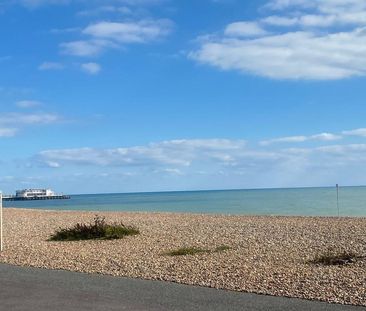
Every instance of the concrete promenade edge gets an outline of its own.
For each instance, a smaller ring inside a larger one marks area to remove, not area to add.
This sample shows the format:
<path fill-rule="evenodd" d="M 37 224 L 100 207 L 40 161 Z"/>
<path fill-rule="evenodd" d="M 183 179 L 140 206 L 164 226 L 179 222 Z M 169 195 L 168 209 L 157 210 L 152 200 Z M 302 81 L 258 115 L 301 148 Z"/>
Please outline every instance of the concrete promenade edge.
<path fill-rule="evenodd" d="M 169 282 L 153 281 L 98 275 L 92 275 L 74 272 L 23 267 L 0 264 L 0 311 L 21 311 L 25 310 L 44 311 L 49 311 L 118 310 L 154 310 L 158 311 L 191 310 L 213 311 L 218 310 L 241 310 L 262 311 L 266 310 L 281 311 L 339 311 L 343 310 L 348 311 L 366 310 L 364 307 L 347 306 L 297 299 L 259 295 L 177 284 Z"/>

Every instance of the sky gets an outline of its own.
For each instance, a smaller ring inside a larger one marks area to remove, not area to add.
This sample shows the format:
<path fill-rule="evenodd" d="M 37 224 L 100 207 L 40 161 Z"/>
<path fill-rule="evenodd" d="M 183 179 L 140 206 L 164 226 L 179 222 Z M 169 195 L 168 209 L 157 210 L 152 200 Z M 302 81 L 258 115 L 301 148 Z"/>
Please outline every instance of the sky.
<path fill-rule="evenodd" d="M 0 189 L 7 194 L 18 189 L 40 187 L 66 193 L 92 193 L 284 187 L 298 187 L 366 184 L 366 1 L 360 0 L 124 0 L 0 0 Z"/>

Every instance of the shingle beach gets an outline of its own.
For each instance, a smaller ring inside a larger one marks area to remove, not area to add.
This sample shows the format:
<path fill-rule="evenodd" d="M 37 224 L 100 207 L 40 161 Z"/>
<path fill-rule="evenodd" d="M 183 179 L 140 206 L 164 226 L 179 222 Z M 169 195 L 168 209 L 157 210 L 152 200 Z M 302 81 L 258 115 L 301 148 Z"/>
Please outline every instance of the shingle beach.
<path fill-rule="evenodd" d="M 53 242 L 47 241 L 51 234 L 60 227 L 69 227 L 78 222 L 91 222 L 96 212 L 50 211 L 5 208 L 4 213 L 4 225 L 5 249 L 0 255 L 0 262 L 17 265 L 40 267 L 50 269 L 62 269 L 90 273 L 97 273 L 138 278 L 161 280 L 232 290 L 319 300 L 337 303 L 353 304 L 366 306 L 366 259 L 362 259 L 350 264 L 335 266 L 325 266 L 308 263 L 318 254 L 323 253 L 330 247 L 342 248 L 362 256 L 366 255 L 366 218 L 275 217 L 265 216 L 235 216 L 156 213 L 98 212 L 100 216 L 105 216 L 108 222 L 121 221 L 125 224 L 138 227 L 142 234 L 135 236 L 129 236 L 119 240 L 64 242 Z M 197 247 L 213 250 L 222 245 L 229 246 L 228 250 L 183 256 L 168 256 L 165 252 L 183 247 Z"/>

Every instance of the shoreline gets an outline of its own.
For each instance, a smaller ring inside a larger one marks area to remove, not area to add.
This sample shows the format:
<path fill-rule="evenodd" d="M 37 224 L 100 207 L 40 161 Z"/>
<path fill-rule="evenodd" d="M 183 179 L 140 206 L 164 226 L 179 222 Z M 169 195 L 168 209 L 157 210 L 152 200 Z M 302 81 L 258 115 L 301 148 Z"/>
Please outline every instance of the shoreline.
<path fill-rule="evenodd" d="M 366 290 L 363 285 L 366 275 L 366 260 L 361 260 L 354 263 L 341 266 L 323 266 L 307 263 L 315 256 L 331 247 L 342 247 L 366 256 L 366 217 L 280 216 L 262 216 L 178 213 L 164 212 L 65 211 L 45 210 L 6 207 L 4 211 L 4 252 L 0 254 L 0 262 L 16 265 L 67 270 L 88 273 L 98 273 L 117 276 L 169 281 L 179 283 L 270 295 L 301 298 L 331 302 L 366 306 Z M 63 242 L 48 242 L 47 238 L 59 227 L 69 227 L 78 222 L 91 222 L 95 214 L 106 217 L 107 222 L 122 221 L 127 225 L 134 225 L 140 229 L 141 234 L 119 240 Z M 199 247 L 211 250 L 225 244 L 231 248 L 225 251 L 173 257 L 165 255 L 166 252 L 182 247 Z"/>
<path fill-rule="evenodd" d="M 341 216 L 333 215 L 335 216 L 323 215 L 292 215 L 260 214 L 239 214 L 231 213 L 233 214 L 219 213 L 190 212 L 184 212 L 176 211 L 178 212 L 166 211 L 135 211 L 119 210 L 121 211 L 113 210 L 78 210 L 56 209 L 29 208 L 19 207 L 15 207 L 3 206 L 3 210 L 19 210 L 23 211 L 46 212 L 52 212 L 81 213 L 92 213 L 95 215 L 106 213 L 115 214 L 150 214 L 157 215 L 155 214 L 170 215 L 184 215 L 216 217 L 218 216 L 223 217 L 247 217 L 256 218 L 254 217 L 263 218 L 294 218 L 307 219 L 305 218 L 314 219 L 332 219 L 330 220 L 339 219 L 365 219 L 366 221 L 366 216 Z"/>

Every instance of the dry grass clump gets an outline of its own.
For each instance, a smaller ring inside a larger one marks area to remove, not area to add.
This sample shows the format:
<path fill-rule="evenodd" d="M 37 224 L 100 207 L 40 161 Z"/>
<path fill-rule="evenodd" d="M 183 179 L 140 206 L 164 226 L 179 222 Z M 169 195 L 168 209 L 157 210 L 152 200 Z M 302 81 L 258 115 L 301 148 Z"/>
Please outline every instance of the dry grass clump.
<path fill-rule="evenodd" d="M 220 252 L 232 249 L 233 248 L 227 245 L 221 245 L 215 248 L 215 252 Z"/>
<path fill-rule="evenodd" d="M 194 255 L 198 254 L 209 253 L 226 251 L 231 249 L 231 247 L 226 245 L 221 245 L 217 247 L 212 251 L 208 249 L 204 249 L 195 247 L 185 247 L 170 251 L 165 253 L 165 255 L 174 256 Z"/>
<path fill-rule="evenodd" d="M 126 226 L 122 223 L 118 223 L 108 224 L 105 221 L 105 217 L 101 217 L 96 215 L 93 222 L 88 224 L 82 223 L 78 223 L 70 228 L 61 228 L 52 235 L 49 239 L 49 241 L 75 241 L 80 240 L 103 239 L 107 240 L 114 239 L 118 239 L 131 235 L 136 235 L 140 233 L 138 229 L 134 227 L 130 226 Z"/>
<path fill-rule="evenodd" d="M 198 254 L 207 253 L 211 251 L 207 249 L 198 248 L 194 247 L 184 247 L 182 248 L 181 248 L 167 252 L 164 254 L 171 256 L 179 256 L 190 255 L 194 255 Z"/>
<path fill-rule="evenodd" d="M 364 258 L 364 256 L 360 256 L 360 255 L 350 251 L 329 248 L 326 252 L 318 254 L 313 260 L 309 261 L 310 263 L 330 266 L 331 265 L 341 265 L 350 264 L 355 262 L 360 259 Z"/>

